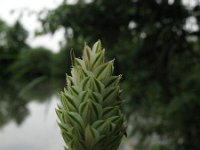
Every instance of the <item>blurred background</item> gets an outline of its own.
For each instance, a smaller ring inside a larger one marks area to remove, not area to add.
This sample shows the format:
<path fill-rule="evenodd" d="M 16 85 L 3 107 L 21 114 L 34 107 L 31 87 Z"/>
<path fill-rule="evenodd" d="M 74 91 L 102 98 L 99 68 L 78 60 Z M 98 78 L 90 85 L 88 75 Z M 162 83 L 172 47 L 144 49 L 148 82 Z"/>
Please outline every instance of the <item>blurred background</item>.
<path fill-rule="evenodd" d="M 65 74 L 70 72 L 70 48 L 74 49 L 77 56 L 81 56 L 81 51 L 85 41 L 91 46 L 96 40 L 101 39 L 103 45 L 106 49 L 107 59 L 116 58 L 115 65 L 115 74 L 124 74 L 121 85 L 124 91 L 122 96 L 126 101 L 125 106 L 128 128 L 128 138 L 124 138 L 120 150 L 200 150 L 200 32 L 200 0 L 102 0 L 8 0 L 0 0 L 0 120 L 0 150 L 63 150 L 63 142 L 56 121 L 56 116 L 54 110 L 58 102 L 57 94 L 65 85 Z"/>

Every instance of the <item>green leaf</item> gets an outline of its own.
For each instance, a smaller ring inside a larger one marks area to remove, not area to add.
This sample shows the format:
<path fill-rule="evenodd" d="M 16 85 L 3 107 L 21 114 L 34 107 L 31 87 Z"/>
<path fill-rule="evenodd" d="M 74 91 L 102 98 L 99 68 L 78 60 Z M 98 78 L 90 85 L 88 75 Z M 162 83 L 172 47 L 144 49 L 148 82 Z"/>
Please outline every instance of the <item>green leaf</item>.
<path fill-rule="evenodd" d="M 78 90 L 77 86 L 72 86 L 68 87 L 68 89 L 71 95 L 76 96 L 80 95 L 79 94 L 79 88 Z M 66 90 L 65 92 L 67 92 Z"/>
<path fill-rule="evenodd" d="M 97 53 L 101 51 L 102 50 L 101 41 L 99 40 L 93 45 L 92 50 L 93 52 Z"/>
<path fill-rule="evenodd" d="M 111 87 L 105 89 L 104 91 L 103 104 L 104 108 L 106 106 L 114 106 L 117 102 L 119 94 L 119 86 L 117 87 L 113 87 L 109 88 Z"/>
<path fill-rule="evenodd" d="M 82 91 L 79 95 L 78 97 L 80 101 L 80 103 L 86 102 L 89 98 L 89 91 Z"/>
<path fill-rule="evenodd" d="M 58 123 L 58 124 L 60 128 L 64 139 L 66 143 L 70 142 L 73 138 L 72 132 L 69 131 L 73 129 L 71 128 L 66 128 L 66 126 L 61 123 Z"/>
<path fill-rule="evenodd" d="M 109 120 L 99 120 L 95 122 L 94 122 L 92 126 L 93 127 L 99 131 L 101 135 L 102 134 L 107 134 L 113 130 L 114 130 L 115 125 Z"/>
<path fill-rule="evenodd" d="M 96 73 L 96 78 L 101 80 L 104 79 L 105 79 L 112 74 L 113 70 L 113 62 L 115 60 L 110 61 L 99 66 L 94 70 L 95 75 Z"/>
<path fill-rule="evenodd" d="M 91 88 L 91 78 L 90 77 L 86 77 L 81 83 L 82 90 L 85 91 L 89 89 L 90 86 Z"/>
<path fill-rule="evenodd" d="M 102 115 L 102 106 L 100 104 L 93 102 L 90 100 L 87 101 L 83 103 L 82 102 L 79 108 L 79 111 L 83 118 L 87 123 L 91 123 L 95 121 L 101 117 Z"/>
<path fill-rule="evenodd" d="M 77 112 L 78 110 L 79 102 L 78 101 L 73 98 L 75 97 L 72 97 L 69 93 L 65 92 L 66 93 L 63 93 L 64 98 L 65 96 L 65 102 L 64 100 L 65 104 L 65 106 L 66 104 L 69 111 L 73 111 Z"/>
<path fill-rule="evenodd" d="M 83 60 L 78 58 L 76 58 L 74 59 L 75 65 L 75 66 L 79 67 L 78 66 L 82 68 L 86 69 L 86 68 L 85 64 Z"/>
<path fill-rule="evenodd" d="M 113 116 L 107 119 L 108 120 L 115 124 L 119 124 L 123 123 L 123 119 L 122 116 Z"/>
<path fill-rule="evenodd" d="M 94 91 L 99 92 L 97 93 L 102 93 L 102 92 L 104 88 L 104 86 L 99 80 L 95 79 L 94 80 L 93 84 L 94 82 Z"/>
<path fill-rule="evenodd" d="M 118 148 L 121 141 L 123 135 L 122 134 L 120 135 L 112 136 L 109 140 L 109 144 L 108 149 L 113 150 L 117 150 L 117 148 Z"/>
<path fill-rule="evenodd" d="M 55 109 L 57 115 L 61 123 L 65 123 L 63 110 L 59 109 Z"/>
<path fill-rule="evenodd" d="M 98 120 L 94 122 L 92 126 L 93 127 L 98 130 L 100 128 L 102 127 L 100 126 L 104 126 L 103 125 L 105 121 L 106 120 Z"/>
<path fill-rule="evenodd" d="M 113 87 L 118 86 L 120 80 L 122 76 L 120 75 L 118 76 L 112 76 L 105 79 L 107 80 L 104 80 L 105 86 L 106 87 Z"/>
<path fill-rule="evenodd" d="M 93 60 L 91 64 L 91 68 L 93 69 L 100 65 L 104 62 L 104 56 L 105 50 L 104 50 L 100 52 L 96 54 L 95 53 Z"/>
<path fill-rule="evenodd" d="M 69 87 L 73 85 L 74 84 L 72 80 L 72 77 L 68 75 L 66 76 L 67 86 Z"/>
<path fill-rule="evenodd" d="M 78 67 L 74 67 L 71 69 L 71 73 L 72 77 L 71 79 L 73 84 L 77 86 L 77 84 L 78 86 L 81 80 L 82 75 L 79 68 Z"/>
<path fill-rule="evenodd" d="M 95 144 L 99 137 L 99 134 L 97 130 L 93 128 L 89 125 L 88 125 L 85 130 L 85 141 L 88 149 L 94 149 Z"/>
<path fill-rule="evenodd" d="M 113 106 L 115 107 L 107 107 L 103 109 L 103 119 L 105 119 L 109 118 L 113 116 L 118 116 L 120 112 L 120 110 L 118 106 Z"/>
<path fill-rule="evenodd" d="M 64 150 L 71 150 L 71 149 L 64 147 Z"/>
<path fill-rule="evenodd" d="M 102 104 L 103 100 L 103 96 L 100 94 L 96 92 L 91 92 L 90 97 L 93 101 L 99 104 Z"/>
<path fill-rule="evenodd" d="M 81 117 L 78 113 L 74 112 L 68 112 L 66 118 L 67 116 L 67 119 L 71 125 L 76 127 L 80 130 L 83 130 L 84 126 L 85 126 L 84 123 L 83 119 Z"/>
<path fill-rule="evenodd" d="M 60 97 L 61 103 L 65 110 L 69 110 L 69 108 L 67 107 L 69 107 L 67 102 L 66 97 L 65 97 L 63 92 L 62 91 L 59 95 Z"/>
<path fill-rule="evenodd" d="M 83 59 L 85 63 L 85 65 L 87 68 L 88 70 L 90 67 L 91 53 L 90 55 L 91 51 L 90 47 L 85 44 L 83 52 Z"/>

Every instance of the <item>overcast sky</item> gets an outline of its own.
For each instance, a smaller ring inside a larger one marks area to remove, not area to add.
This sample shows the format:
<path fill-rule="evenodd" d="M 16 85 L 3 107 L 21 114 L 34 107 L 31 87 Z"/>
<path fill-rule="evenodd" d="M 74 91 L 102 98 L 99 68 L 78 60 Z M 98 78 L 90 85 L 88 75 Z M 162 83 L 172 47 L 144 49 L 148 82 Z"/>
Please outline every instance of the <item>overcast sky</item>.
<path fill-rule="evenodd" d="M 52 9 L 58 6 L 63 0 L 0 0 L 0 18 L 1 18 L 5 21 L 10 24 L 14 23 L 15 21 L 19 16 L 20 11 L 24 9 L 24 8 L 32 10 L 38 12 L 44 9 L 44 8 L 48 9 Z M 33 15 L 32 16 L 28 16 L 26 12 L 25 14 L 21 19 L 21 21 L 25 27 L 30 33 L 30 35 L 27 42 L 34 47 L 41 46 L 47 47 L 55 52 L 59 51 L 59 42 L 63 40 L 64 40 L 64 30 L 62 29 L 56 32 L 53 36 L 49 35 L 43 36 L 35 39 L 33 35 L 35 29 L 39 28 L 40 25 L 38 21 L 37 22 L 37 17 Z M 198 3 L 200 3 L 200 0 L 182 0 L 185 5 L 189 7 L 193 7 Z M 77 0 L 68 0 L 69 3 L 72 3 Z M 13 14 L 9 13 L 13 10 L 17 11 Z M 195 22 L 194 18 L 190 18 L 191 22 Z M 170 4 L 174 2 L 174 0 L 169 0 Z M 189 29 L 191 25 L 189 23 Z"/>
<path fill-rule="evenodd" d="M 52 9 L 59 5 L 62 1 L 63 0 L 0 0 L 0 18 L 7 22 L 9 24 L 13 24 L 19 16 L 20 12 L 24 9 L 27 9 L 32 10 L 38 12 L 41 10 L 45 9 L 44 8 L 48 9 Z M 63 40 L 64 38 L 64 30 L 62 29 L 57 32 L 54 36 L 48 35 L 40 37 L 35 39 L 33 35 L 34 32 L 40 25 L 37 19 L 36 15 L 34 15 L 28 16 L 28 13 L 25 13 L 23 17 L 20 19 L 22 23 L 25 27 L 30 33 L 30 35 L 27 42 L 33 46 L 34 47 L 39 46 L 43 46 L 53 50 L 55 52 L 57 52 L 59 49 L 59 42 Z M 15 10 L 15 14 L 11 14 L 12 9 L 13 10 Z"/>

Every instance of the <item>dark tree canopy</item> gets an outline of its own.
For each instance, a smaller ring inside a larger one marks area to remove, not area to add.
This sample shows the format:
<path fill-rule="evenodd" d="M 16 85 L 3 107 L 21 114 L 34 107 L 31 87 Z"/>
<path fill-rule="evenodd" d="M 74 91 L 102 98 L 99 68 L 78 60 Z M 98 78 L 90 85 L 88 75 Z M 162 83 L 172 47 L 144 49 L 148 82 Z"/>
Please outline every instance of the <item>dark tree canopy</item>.
<path fill-rule="evenodd" d="M 28 47 L 27 43 L 26 45 L 26 40 L 28 36 L 28 34 L 27 32 L 19 22 L 17 22 L 13 25 L 12 26 L 8 26 L 4 21 L 0 20 L 0 81 L 4 79 L 2 78 L 8 78 L 6 77 L 10 76 L 8 72 L 9 65 L 11 65 L 17 58 L 19 53 L 22 51 L 26 50 Z"/>

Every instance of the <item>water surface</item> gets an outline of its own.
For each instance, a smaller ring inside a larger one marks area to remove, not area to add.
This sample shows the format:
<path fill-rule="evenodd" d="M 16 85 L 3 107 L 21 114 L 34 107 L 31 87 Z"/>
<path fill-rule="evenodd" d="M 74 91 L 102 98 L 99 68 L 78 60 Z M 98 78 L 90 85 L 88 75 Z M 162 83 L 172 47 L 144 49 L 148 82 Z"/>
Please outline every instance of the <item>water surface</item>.
<path fill-rule="evenodd" d="M 29 116 L 28 116 L 20 126 L 13 122 L 8 123 L 7 125 L 0 129 L 0 150 L 62 150 L 63 148 L 63 141 L 60 135 L 60 133 L 59 129 L 57 125 L 56 118 L 55 108 L 58 102 L 58 98 L 56 96 L 52 97 L 50 101 L 41 103 L 36 101 L 33 101 L 28 104 L 28 108 L 30 112 Z"/>

